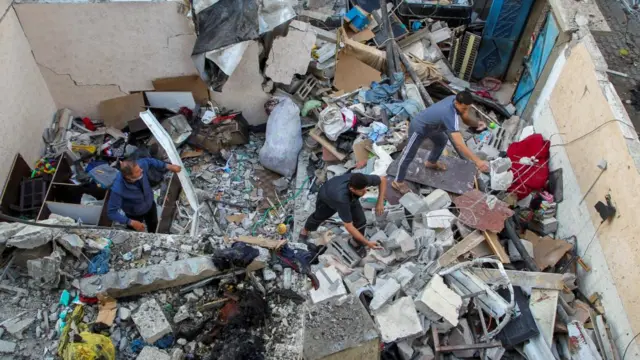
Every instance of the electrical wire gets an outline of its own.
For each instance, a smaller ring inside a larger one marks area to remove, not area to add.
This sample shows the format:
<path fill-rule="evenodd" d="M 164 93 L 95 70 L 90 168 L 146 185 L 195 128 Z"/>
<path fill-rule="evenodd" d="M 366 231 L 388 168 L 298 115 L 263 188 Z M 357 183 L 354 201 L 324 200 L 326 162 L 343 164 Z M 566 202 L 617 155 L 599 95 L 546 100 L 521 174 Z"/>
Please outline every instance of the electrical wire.
<path fill-rule="evenodd" d="M 619 122 L 627 126 L 633 130 L 635 132 L 635 128 L 631 125 L 630 125 L 623 121 L 618 119 L 613 119 L 605 122 L 597 126 L 597 127 L 590 131 L 567 142 L 560 144 L 555 144 L 550 146 L 550 147 L 561 146 L 566 146 L 584 138 L 587 136 L 592 134 L 606 125 L 613 122 Z M 549 137 L 549 141 L 553 136 L 563 134 L 565 133 L 555 133 L 550 136 Z"/>
<path fill-rule="evenodd" d="M 639 336 L 640 336 L 640 333 L 638 333 L 631 339 L 626 347 L 622 357 L 622 360 L 625 360 L 626 356 L 626 354 L 629 348 L 635 339 Z"/>
<path fill-rule="evenodd" d="M 583 253 L 581 257 L 584 258 L 588 251 L 591 244 L 594 240 L 595 239 L 598 232 L 604 222 L 604 220 L 600 222 L 593 235 Z"/>

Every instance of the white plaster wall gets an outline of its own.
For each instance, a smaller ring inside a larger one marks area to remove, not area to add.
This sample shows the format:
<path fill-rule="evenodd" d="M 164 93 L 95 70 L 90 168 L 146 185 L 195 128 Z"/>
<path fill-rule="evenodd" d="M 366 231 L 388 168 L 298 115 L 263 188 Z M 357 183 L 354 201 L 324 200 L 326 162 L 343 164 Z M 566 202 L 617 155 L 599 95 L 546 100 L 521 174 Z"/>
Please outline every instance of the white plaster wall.
<path fill-rule="evenodd" d="M 32 166 L 40 156 L 43 146 L 41 138 L 43 129 L 50 124 L 56 111 L 56 107 L 45 82 L 35 62 L 28 42 L 23 32 L 15 12 L 6 1 L 0 0 L 0 6 L 3 6 L 0 15 L 0 74 L 0 182 L 7 178 L 15 153 L 21 153 L 27 162 Z"/>
<path fill-rule="evenodd" d="M 580 203 L 584 193 L 578 178 L 586 176 L 583 168 L 573 168 L 579 165 L 581 160 L 570 156 L 565 147 L 552 145 L 565 144 L 567 135 L 570 139 L 578 134 L 561 133 L 550 103 L 551 97 L 559 78 L 564 74 L 567 58 L 571 53 L 568 46 L 564 45 L 565 49 L 556 61 L 540 96 L 537 100 L 532 115 L 534 129 L 552 142 L 550 166 L 551 170 L 563 168 L 564 199 L 558 206 L 557 218 L 559 222 L 557 238 L 567 238 L 576 235 L 579 255 L 589 248 L 584 257 L 585 261 L 592 267 L 592 272 L 586 273 L 578 266 L 580 290 L 588 296 L 596 292 L 602 295 L 607 319 L 612 331 L 612 335 L 621 355 L 635 334 L 634 330 L 627 311 L 636 312 L 636 307 L 624 306 L 619 287 L 627 287 L 625 296 L 629 296 L 628 287 L 636 288 L 622 277 L 612 273 L 609 262 L 625 261 L 617 256 L 609 256 L 612 252 L 604 249 L 601 243 L 601 236 L 595 235 L 598 224 L 592 217 L 593 200 Z M 640 348 L 635 341 L 629 349 L 626 359 L 640 359 Z M 596 134 L 590 141 L 622 141 L 622 139 L 600 138 Z M 589 126 L 583 125 L 583 133 L 591 130 Z M 593 168 L 599 159 L 593 158 Z M 629 197 L 634 189 L 630 189 Z M 616 108 L 614 103 L 611 108 Z"/>
<path fill-rule="evenodd" d="M 182 4 L 175 2 L 107 2 L 109 3 L 15 4 L 15 8 L 38 65 L 58 107 L 68 107 L 79 115 L 98 118 L 97 106 L 101 101 L 136 91 L 153 89 L 151 81 L 156 78 L 196 74 L 196 70 L 190 58 L 196 36 L 186 16 L 182 14 Z"/>

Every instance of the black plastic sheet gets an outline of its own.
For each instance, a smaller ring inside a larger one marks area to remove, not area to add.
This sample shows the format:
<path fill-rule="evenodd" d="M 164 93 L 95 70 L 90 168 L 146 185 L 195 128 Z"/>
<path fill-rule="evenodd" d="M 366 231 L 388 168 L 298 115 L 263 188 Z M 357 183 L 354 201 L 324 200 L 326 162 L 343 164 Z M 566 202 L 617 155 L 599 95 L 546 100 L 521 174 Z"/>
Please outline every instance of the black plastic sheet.
<path fill-rule="evenodd" d="M 203 53 L 241 42 L 258 38 L 259 34 L 258 6 L 256 0 L 221 0 L 198 14 L 198 36 L 192 54 L 194 55 Z"/>

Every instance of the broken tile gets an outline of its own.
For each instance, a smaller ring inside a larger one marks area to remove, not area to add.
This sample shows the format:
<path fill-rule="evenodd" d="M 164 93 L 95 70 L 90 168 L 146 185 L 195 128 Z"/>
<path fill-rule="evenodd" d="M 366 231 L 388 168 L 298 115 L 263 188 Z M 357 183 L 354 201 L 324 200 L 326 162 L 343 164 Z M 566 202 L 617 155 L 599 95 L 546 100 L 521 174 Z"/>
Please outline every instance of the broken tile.
<path fill-rule="evenodd" d="M 472 190 L 452 200 L 460 210 L 458 221 L 463 223 L 469 227 L 483 231 L 486 230 L 496 232 L 500 232 L 504 227 L 504 220 L 513 215 L 513 212 L 504 201 L 497 200 L 492 209 L 488 206 L 484 193 L 477 190 Z"/>
<path fill-rule="evenodd" d="M 405 339 L 420 335 L 424 331 L 413 301 L 410 297 L 402 297 L 392 304 L 386 306 L 379 311 L 375 316 L 375 321 L 381 334 L 382 341 L 386 343 Z"/>

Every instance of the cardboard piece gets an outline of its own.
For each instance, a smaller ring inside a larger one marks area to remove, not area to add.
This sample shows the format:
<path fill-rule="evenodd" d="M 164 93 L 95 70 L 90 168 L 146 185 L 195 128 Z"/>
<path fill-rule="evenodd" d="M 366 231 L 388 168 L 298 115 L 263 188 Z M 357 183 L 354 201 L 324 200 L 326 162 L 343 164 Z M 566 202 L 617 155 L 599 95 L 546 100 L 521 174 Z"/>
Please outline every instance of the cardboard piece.
<path fill-rule="evenodd" d="M 343 51 L 339 53 L 335 76 L 334 85 L 337 89 L 349 92 L 364 86 L 367 87 L 374 81 L 378 82 L 381 81 L 381 73 L 377 70 L 357 59 L 355 56 Z"/>
<path fill-rule="evenodd" d="M 152 81 L 155 91 L 184 91 L 191 92 L 196 102 L 201 105 L 206 104 L 209 99 L 209 92 L 208 88 L 199 75 L 190 75 L 186 76 L 159 78 Z"/>
<path fill-rule="evenodd" d="M 358 164 L 362 162 L 367 162 L 369 158 L 370 150 L 372 147 L 372 142 L 369 138 L 365 140 L 357 143 L 354 143 L 353 148 L 355 154 L 356 160 Z"/>
<path fill-rule="evenodd" d="M 117 312 L 117 301 L 112 298 L 107 297 L 100 300 L 99 307 L 99 312 L 95 323 L 102 323 L 106 325 L 111 326 L 115 319 Z"/>
<path fill-rule="evenodd" d="M 359 42 L 365 42 L 370 40 L 374 38 L 375 36 L 374 32 L 368 28 L 357 33 L 350 35 L 350 39 Z"/>
<path fill-rule="evenodd" d="M 192 92 L 144 92 L 151 107 L 163 108 L 171 110 L 177 113 L 181 107 L 186 107 L 192 110 L 195 110 L 196 104 Z"/>
<path fill-rule="evenodd" d="M 107 127 L 113 127 L 117 129 L 123 129 L 127 124 L 127 122 L 138 118 L 140 112 L 145 109 L 144 93 L 136 93 L 134 94 L 128 95 L 103 101 L 99 104 L 99 111 L 102 119 Z"/>
<path fill-rule="evenodd" d="M 531 231 L 527 230 L 524 236 L 524 239 L 529 241 L 533 244 L 534 250 L 534 260 L 537 265 L 542 271 L 548 267 L 553 266 L 569 251 L 571 250 L 573 246 L 565 240 L 551 238 L 550 236 L 541 237 Z"/>
<path fill-rule="evenodd" d="M 233 215 L 227 215 L 226 218 L 227 221 L 237 223 L 235 224 L 240 224 L 245 219 L 247 215 L 245 214 L 237 214 Z"/>

